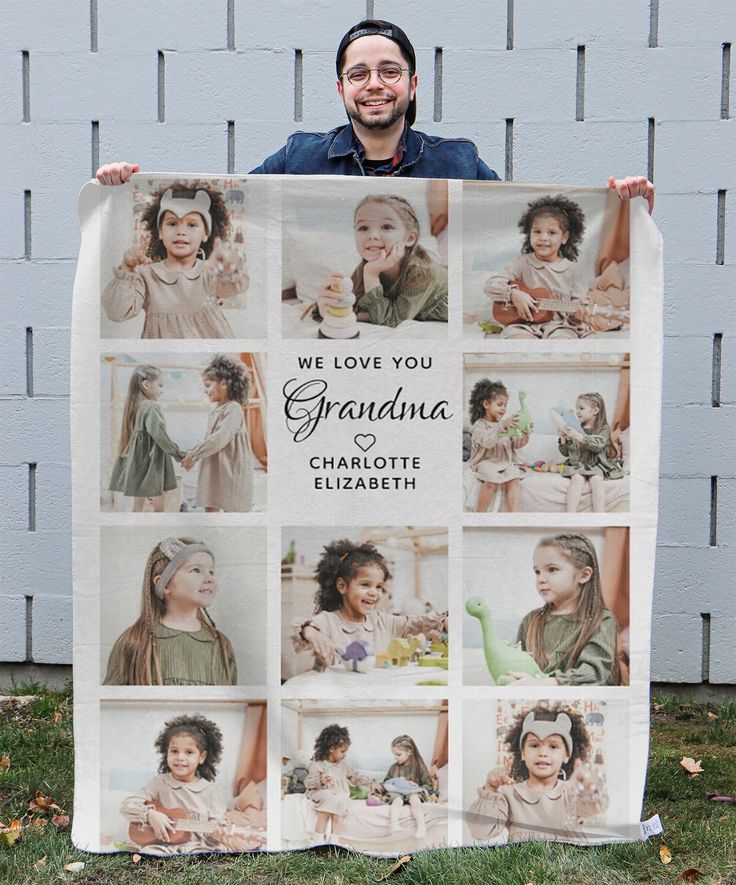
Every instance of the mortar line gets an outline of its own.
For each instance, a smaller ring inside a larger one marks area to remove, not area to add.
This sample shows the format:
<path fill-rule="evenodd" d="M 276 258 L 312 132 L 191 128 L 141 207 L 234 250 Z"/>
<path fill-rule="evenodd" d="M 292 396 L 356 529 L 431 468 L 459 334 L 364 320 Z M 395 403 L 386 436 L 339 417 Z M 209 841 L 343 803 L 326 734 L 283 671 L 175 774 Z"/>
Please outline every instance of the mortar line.
<path fill-rule="evenodd" d="M 648 119 L 647 157 L 647 176 L 650 181 L 654 182 L 655 156 L 656 121 L 654 117 Z"/>
<path fill-rule="evenodd" d="M 714 547 L 718 546 L 718 476 L 711 476 L 710 481 L 710 529 L 709 546 Z"/>
<path fill-rule="evenodd" d="M 227 48 L 230 52 L 235 50 L 235 0 L 228 0 L 227 5 L 227 20 L 226 24 L 227 42 Z"/>
<path fill-rule="evenodd" d="M 366 0 L 366 19 L 374 19 L 374 0 Z"/>
<path fill-rule="evenodd" d="M 232 175 L 235 171 L 235 121 L 227 121 L 227 172 Z"/>
<path fill-rule="evenodd" d="M 94 178 L 96 171 L 100 166 L 99 157 L 99 121 L 92 120 L 91 123 L 91 177 Z"/>
<path fill-rule="evenodd" d="M 33 398 L 34 394 L 34 352 L 33 327 L 26 327 L 26 394 L 28 398 Z"/>
<path fill-rule="evenodd" d="M 507 0 L 507 23 L 506 46 L 506 50 L 513 50 L 514 46 L 514 0 Z"/>
<path fill-rule="evenodd" d="M 722 70 L 721 93 L 721 119 L 730 119 L 730 87 L 731 65 L 731 43 L 724 43 L 722 49 Z"/>
<path fill-rule="evenodd" d="M 294 122 L 300 122 L 303 120 L 303 51 L 300 49 L 294 49 Z"/>
<path fill-rule="evenodd" d="M 722 366 L 722 351 L 723 333 L 716 333 L 713 337 L 712 372 L 712 407 L 717 408 L 721 407 L 721 388 Z"/>
<path fill-rule="evenodd" d="M 98 0 L 90 0 L 90 48 L 91 52 L 96 53 L 98 52 L 98 33 L 99 27 Z"/>
<path fill-rule="evenodd" d="M 576 121 L 583 121 L 585 110 L 585 46 L 580 44 L 577 49 L 576 86 Z"/>
<path fill-rule="evenodd" d="M 36 532 L 36 483 L 37 463 L 28 463 L 28 532 Z"/>
<path fill-rule="evenodd" d="M 701 653 L 701 682 L 705 683 L 709 682 L 710 660 L 711 628 L 711 613 L 701 613 L 702 626 L 701 643 L 702 652 Z"/>
<path fill-rule="evenodd" d="M 26 628 L 25 643 L 25 658 L 27 662 L 32 661 L 33 647 L 32 639 L 33 635 L 33 596 L 26 596 L 25 599 Z"/>
<path fill-rule="evenodd" d="M 716 243 L 716 265 L 723 265 L 725 258 L 725 236 L 726 214 L 726 189 L 720 189 L 717 195 L 717 220 Z"/>
<path fill-rule="evenodd" d="M 434 122 L 441 122 L 443 110 L 442 104 L 443 100 L 443 50 L 440 46 L 435 48 L 434 69 L 434 114 L 433 118 Z"/>
<path fill-rule="evenodd" d="M 514 155 L 514 118 L 507 118 L 505 122 L 505 167 L 504 180 L 508 181 L 512 181 L 514 172 L 513 167 Z"/>
<path fill-rule="evenodd" d="M 29 51 L 22 51 L 22 122 L 30 122 L 31 118 L 30 113 L 30 55 Z"/>
<path fill-rule="evenodd" d="M 649 44 L 650 49 L 658 47 L 659 6 L 659 0 L 650 0 L 650 7 L 649 5 L 650 17 Z"/>
<path fill-rule="evenodd" d="M 163 51 L 158 51 L 157 105 L 158 115 L 158 122 L 165 122 L 165 56 Z"/>
<path fill-rule="evenodd" d="M 32 253 L 32 235 L 31 222 L 32 212 L 31 191 L 27 189 L 24 193 L 24 258 L 31 261 Z"/>

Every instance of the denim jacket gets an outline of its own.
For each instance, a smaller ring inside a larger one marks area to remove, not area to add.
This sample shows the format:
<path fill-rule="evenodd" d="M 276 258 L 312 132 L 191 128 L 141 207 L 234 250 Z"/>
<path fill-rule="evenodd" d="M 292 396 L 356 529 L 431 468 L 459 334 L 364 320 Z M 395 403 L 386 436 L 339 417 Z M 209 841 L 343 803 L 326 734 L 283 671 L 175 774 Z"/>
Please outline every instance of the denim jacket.
<path fill-rule="evenodd" d="M 348 124 L 325 133 L 297 132 L 290 136 L 285 146 L 264 160 L 251 174 L 304 174 L 367 175 L 362 163 L 363 150 L 353 133 L 352 125 Z M 499 180 L 499 176 L 480 159 L 475 144 L 470 140 L 459 138 L 443 138 L 422 133 L 406 126 L 402 139 L 404 151 L 400 164 L 389 174 L 425 178 L 437 178 Z"/>

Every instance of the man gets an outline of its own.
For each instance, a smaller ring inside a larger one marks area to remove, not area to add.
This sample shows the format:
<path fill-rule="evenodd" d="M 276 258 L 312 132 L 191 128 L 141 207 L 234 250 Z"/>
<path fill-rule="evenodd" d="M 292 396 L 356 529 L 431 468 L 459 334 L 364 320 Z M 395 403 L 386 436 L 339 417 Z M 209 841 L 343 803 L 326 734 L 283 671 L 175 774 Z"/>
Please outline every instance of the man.
<path fill-rule="evenodd" d="M 350 122 L 327 133 L 294 133 L 281 149 L 262 162 L 251 173 L 371 175 L 397 175 L 427 178 L 456 178 L 498 180 L 498 175 L 479 158 L 476 146 L 467 139 L 443 138 L 427 135 L 412 128 L 416 113 L 416 93 L 418 81 L 414 48 L 403 30 L 388 21 L 367 19 L 352 27 L 341 40 L 336 56 L 337 86 Z M 654 186 L 645 177 L 629 177 L 618 180 L 611 177 L 608 183 L 623 200 L 642 195 L 647 201 L 651 213 L 654 203 Z M 99 167 L 96 178 L 102 183 L 114 185 L 126 182 L 132 173 L 140 171 L 138 164 L 114 163 Z"/>

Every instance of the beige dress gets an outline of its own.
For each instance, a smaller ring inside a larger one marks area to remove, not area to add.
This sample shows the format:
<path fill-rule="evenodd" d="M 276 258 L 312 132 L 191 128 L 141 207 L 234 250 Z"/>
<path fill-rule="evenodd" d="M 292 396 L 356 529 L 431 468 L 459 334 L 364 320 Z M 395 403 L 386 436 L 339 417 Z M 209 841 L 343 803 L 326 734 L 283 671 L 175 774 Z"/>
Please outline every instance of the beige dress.
<path fill-rule="evenodd" d="M 525 475 L 526 471 L 518 462 L 516 450 L 526 445 L 529 439 L 528 434 L 514 438 L 501 436 L 503 429 L 500 422 L 490 422 L 481 417 L 473 425 L 471 431 L 471 450 L 469 466 L 474 475 L 481 481 L 497 484 L 502 484 Z"/>
<path fill-rule="evenodd" d="M 350 805 L 350 793 L 349 788 L 351 783 L 357 786 L 368 786 L 372 780 L 363 776 L 351 769 L 344 760 L 339 763 L 333 763 L 327 760 L 311 760 L 309 764 L 308 773 L 304 781 L 306 788 L 306 796 L 312 806 L 316 811 L 345 816 L 348 812 Z M 331 775 L 333 781 L 328 785 L 322 785 L 321 778 L 323 773 Z"/>
<path fill-rule="evenodd" d="M 578 278 L 575 264 L 564 257 L 555 262 L 540 261 L 532 252 L 517 257 L 499 273 L 491 276 L 486 282 L 484 288 L 485 294 L 493 301 L 511 302 L 511 281 L 517 281 L 527 288 L 544 288 L 550 292 L 550 297 L 571 296 L 583 297 L 587 290 L 587 286 L 583 286 Z M 503 337 L 524 337 L 547 338 L 557 332 L 557 337 L 585 337 L 593 332 L 592 326 L 577 317 L 571 312 L 557 312 L 549 322 L 540 324 L 519 322 L 504 328 Z"/>
<path fill-rule="evenodd" d="M 120 807 L 120 812 L 124 818 L 133 823 L 146 824 L 150 804 L 154 803 L 161 808 L 181 808 L 188 812 L 188 816 L 207 821 L 220 821 L 225 813 L 225 805 L 220 799 L 214 783 L 203 778 L 190 782 L 177 781 L 169 772 L 155 777 L 143 787 L 124 799 Z M 176 854 L 194 851 L 208 851 L 225 847 L 214 839 L 212 834 L 198 834 L 193 832 L 187 841 L 178 845 L 172 845 L 168 843 L 155 843 L 142 849 L 145 853 L 158 854 Z"/>
<path fill-rule="evenodd" d="M 466 821 L 474 838 L 480 841 L 488 841 L 508 830 L 508 842 L 516 842 L 534 839 L 583 843 L 588 842 L 581 825 L 588 819 L 602 813 L 608 807 L 608 798 L 604 780 L 593 795 L 579 794 L 573 782 L 561 781 L 547 791 L 531 791 L 525 782 L 501 786 L 495 791 L 484 786 L 478 790 L 478 797 L 466 812 Z"/>
<path fill-rule="evenodd" d="M 162 261 L 147 265 L 140 265 L 133 271 L 117 268 L 112 279 L 103 292 L 102 301 L 110 321 L 121 322 L 133 318 L 143 310 L 146 316 L 142 338 L 231 338 L 235 336 L 219 303 L 219 299 L 227 299 L 247 290 L 249 278 L 242 270 L 232 276 L 223 276 L 202 260 L 198 258 L 192 267 L 182 270 L 171 269 Z"/>
<path fill-rule="evenodd" d="M 245 424 L 244 410 L 241 404 L 231 400 L 214 408 L 209 417 L 206 437 L 202 443 L 192 449 L 189 453 L 199 464 L 199 471 L 196 498 L 196 504 L 205 507 L 212 507 L 227 512 L 247 512 L 251 510 L 253 492 L 254 474 L 253 458 Z"/>
<path fill-rule="evenodd" d="M 337 652 L 344 649 L 353 641 L 365 641 L 370 647 L 373 654 L 385 653 L 393 637 L 402 637 L 435 631 L 442 632 L 447 630 L 447 612 L 431 612 L 425 615 L 415 617 L 373 612 L 361 623 L 346 620 L 339 611 L 322 611 L 308 619 L 293 621 L 291 637 L 295 652 L 311 649 L 311 644 L 303 637 L 303 631 L 306 626 L 311 626 L 320 631 L 323 636 L 337 650 L 328 666 L 342 666 L 342 660 Z"/>

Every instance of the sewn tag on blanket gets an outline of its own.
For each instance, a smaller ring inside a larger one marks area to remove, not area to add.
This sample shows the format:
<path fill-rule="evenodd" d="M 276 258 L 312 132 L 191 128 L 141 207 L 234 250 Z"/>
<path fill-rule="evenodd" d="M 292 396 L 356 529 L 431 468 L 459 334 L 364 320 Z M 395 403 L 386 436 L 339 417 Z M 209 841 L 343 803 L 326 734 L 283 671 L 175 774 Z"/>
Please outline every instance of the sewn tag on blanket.
<path fill-rule="evenodd" d="M 656 536 L 661 355 L 661 243 L 644 206 L 630 206 L 605 189 L 412 179 L 137 174 L 123 187 L 84 186 L 79 201 L 82 236 L 73 303 L 72 409 L 75 641 L 76 846 L 90 850 L 159 853 L 296 849 L 330 841 L 372 854 L 400 855 L 429 847 L 495 844 L 533 839 L 589 844 L 645 838 L 661 829 L 658 818 L 639 824 L 647 761 L 650 618 Z"/>

